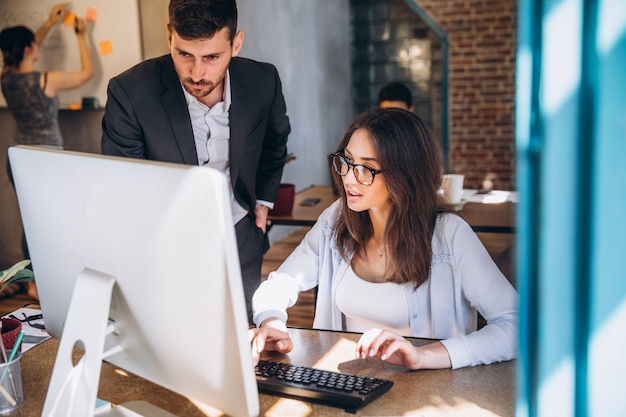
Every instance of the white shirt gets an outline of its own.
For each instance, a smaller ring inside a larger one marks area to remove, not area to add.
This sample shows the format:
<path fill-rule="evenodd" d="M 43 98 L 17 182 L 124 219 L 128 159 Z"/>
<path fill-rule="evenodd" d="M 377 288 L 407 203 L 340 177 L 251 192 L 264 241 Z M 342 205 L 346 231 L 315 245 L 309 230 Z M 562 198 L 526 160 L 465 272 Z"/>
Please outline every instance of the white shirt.
<path fill-rule="evenodd" d="M 217 103 L 211 108 L 195 98 L 183 87 L 185 98 L 187 103 L 193 130 L 199 166 L 207 166 L 219 170 L 227 176 L 230 189 L 234 225 L 248 213 L 235 199 L 230 178 L 229 161 L 230 130 L 229 121 L 229 113 L 231 102 L 230 73 L 227 71 L 224 81 L 224 92 L 223 101 Z"/>
<path fill-rule="evenodd" d="M 516 356 L 518 324 L 517 292 L 497 267 L 489 254 L 469 225 L 459 216 L 447 213 L 438 216 L 432 241 L 433 253 L 430 278 L 415 290 L 411 285 L 402 285 L 409 314 L 408 318 L 412 336 L 416 337 L 440 339 L 449 353 L 453 368 L 483 364 L 512 359 Z M 254 322 L 258 325 L 268 318 L 276 317 L 286 322 L 288 308 L 296 303 L 299 293 L 318 286 L 315 315 L 313 327 L 319 329 L 346 330 L 342 312 L 337 305 L 337 289 L 351 265 L 340 256 L 334 240 L 334 227 L 341 204 L 337 201 L 322 213 L 313 227 L 284 263 L 263 282 L 253 298 Z M 487 321 L 487 325 L 477 331 L 477 310 Z"/>
<path fill-rule="evenodd" d="M 405 291 L 404 286 L 409 284 L 399 284 L 391 282 L 369 282 L 359 277 L 351 267 L 346 269 L 344 278 L 339 282 L 336 292 L 336 304 L 345 317 L 345 330 L 353 332 L 364 332 L 373 328 L 383 328 L 392 330 L 401 335 L 411 336 L 411 330 L 409 326 L 409 309 L 404 295 Z"/>

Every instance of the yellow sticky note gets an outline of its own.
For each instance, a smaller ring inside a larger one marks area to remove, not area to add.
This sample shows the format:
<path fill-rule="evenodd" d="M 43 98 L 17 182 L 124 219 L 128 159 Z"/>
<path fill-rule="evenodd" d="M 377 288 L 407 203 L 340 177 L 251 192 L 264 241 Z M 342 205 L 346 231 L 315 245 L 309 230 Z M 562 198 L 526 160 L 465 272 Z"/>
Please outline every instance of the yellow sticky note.
<path fill-rule="evenodd" d="M 91 22 L 96 22 L 98 16 L 98 12 L 95 8 L 87 7 L 86 11 L 85 20 Z"/>
<path fill-rule="evenodd" d="M 64 24 L 68 26 L 74 27 L 75 23 L 76 14 L 72 12 L 67 12 L 69 13 L 66 13 L 64 18 L 63 23 Z"/>
<path fill-rule="evenodd" d="M 113 48 L 112 49 L 112 44 L 110 40 L 104 40 L 99 43 L 100 54 L 103 55 L 105 55 L 111 53 Z"/>

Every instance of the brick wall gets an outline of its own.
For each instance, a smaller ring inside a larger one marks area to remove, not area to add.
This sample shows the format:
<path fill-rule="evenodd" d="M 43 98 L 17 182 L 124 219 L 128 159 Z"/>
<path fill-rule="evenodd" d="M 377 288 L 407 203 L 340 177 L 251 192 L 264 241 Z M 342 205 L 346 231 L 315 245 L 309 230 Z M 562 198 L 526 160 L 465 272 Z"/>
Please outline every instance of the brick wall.
<path fill-rule="evenodd" d="M 479 188 L 483 178 L 488 172 L 493 172 L 498 176 L 494 186 L 501 189 L 515 189 L 515 144 L 514 140 L 515 64 L 517 36 L 517 0 L 413 0 L 432 17 L 435 22 L 447 33 L 449 45 L 449 119 L 450 171 L 466 174 L 466 188 Z"/>

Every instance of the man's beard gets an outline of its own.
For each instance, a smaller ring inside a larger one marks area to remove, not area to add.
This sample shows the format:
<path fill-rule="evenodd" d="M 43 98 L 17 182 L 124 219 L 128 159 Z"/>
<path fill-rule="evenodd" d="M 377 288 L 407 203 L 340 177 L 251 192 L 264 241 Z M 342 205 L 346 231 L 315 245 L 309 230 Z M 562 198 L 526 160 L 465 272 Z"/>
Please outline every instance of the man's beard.
<path fill-rule="evenodd" d="M 217 86 L 217 84 L 210 81 L 202 80 L 198 82 L 194 82 L 191 78 L 183 79 L 182 84 L 189 94 L 199 99 L 208 96 Z M 198 86 L 206 86 L 201 90 L 193 89 L 189 87 L 189 85 Z"/>

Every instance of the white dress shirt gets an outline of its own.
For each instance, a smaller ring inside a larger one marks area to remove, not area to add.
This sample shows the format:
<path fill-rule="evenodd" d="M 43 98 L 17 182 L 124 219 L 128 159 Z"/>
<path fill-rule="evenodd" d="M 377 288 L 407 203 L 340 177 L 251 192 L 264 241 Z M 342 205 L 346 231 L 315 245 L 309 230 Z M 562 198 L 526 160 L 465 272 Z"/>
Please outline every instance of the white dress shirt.
<path fill-rule="evenodd" d="M 229 113 L 231 102 L 230 76 L 228 70 L 224 80 L 224 92 L 223 101 L 217 103 L 211 108 L 198 100 L 190 94 L 183 88 L 191 120 L 199 165 L 213 168 L 222 172 L 227 176 L 230 189 L 234 225 L 248 213 L 235 199 L 230 178 L 229 161 L 230 130 L 229 121 Z"/>

